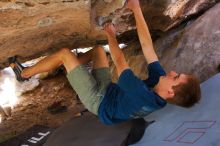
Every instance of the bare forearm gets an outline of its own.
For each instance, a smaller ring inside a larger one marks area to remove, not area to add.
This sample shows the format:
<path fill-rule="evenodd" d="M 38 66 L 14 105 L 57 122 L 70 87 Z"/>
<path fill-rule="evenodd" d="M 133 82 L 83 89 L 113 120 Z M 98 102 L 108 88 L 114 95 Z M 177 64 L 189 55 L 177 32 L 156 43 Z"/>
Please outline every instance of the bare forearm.
<path fill-rule="evenodd" d="M 128 65 L 125 59 L 124 55 L 122 51 L 119 47 L 117 40 L 115 36 L 107 35 L 109 44 L 110 51 L 111 57 L 113 61 L 116 66 L 118 73 L 119 76 L 123 70 L 129 67 L 128 66 Z"/>
<path fill-rule="evenodd" d="M 143 51 L 143 52 L 148 63 L 150 63 L 154 61 L 158 60 L 158 58 L 153 47 L 153 45 L 150 33 L 146 22 L 145 21 L 145 20 L 140 7 L 138 7 L 133 10 L 136 22 L 136 23 L 138 34 Z"/>

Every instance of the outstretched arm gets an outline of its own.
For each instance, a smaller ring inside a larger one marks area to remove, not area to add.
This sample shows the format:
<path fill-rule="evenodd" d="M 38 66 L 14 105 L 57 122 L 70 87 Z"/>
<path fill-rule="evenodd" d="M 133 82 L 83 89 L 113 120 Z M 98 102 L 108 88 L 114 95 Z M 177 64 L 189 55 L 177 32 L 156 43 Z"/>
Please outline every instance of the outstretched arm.
<path fill-rule="evenodd" d="M 140 7 L 139 0 L 128 0 L 127 7 L 128 8 L 133 11 L 135 17 L 136 23 L 136 25 L 140 42 L 142 47 L 143 53 L 148 63 L 149 64 L 155 61 L 158 61 L 158 58 L 153 47 L 152 39 L 151 38 L 148 27 L 146 23 Z"/>
<path fill-rule="evenodd" d="M 119 45 L 116 38 L 115 29 L 113 25 L 114 24 L 109 23 L 104 26 L 104 29 L 106 33 L 108 39 L 110 51 L 111 57 L 116 67 L 118 74 L 119 77 L 120 75 L 123 71 L 124 70 L 128 68 L 129 68 L 129 67 L 125 59 L 124 55 L 122 51 L 119 47 Z"/>

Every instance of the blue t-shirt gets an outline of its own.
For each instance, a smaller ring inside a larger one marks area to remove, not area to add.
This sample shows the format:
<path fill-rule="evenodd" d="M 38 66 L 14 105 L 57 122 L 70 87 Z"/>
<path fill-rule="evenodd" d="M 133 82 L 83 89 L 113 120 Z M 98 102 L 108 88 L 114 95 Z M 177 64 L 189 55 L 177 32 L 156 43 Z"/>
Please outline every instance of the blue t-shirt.
<path fill-rule="evenodd" d="M 150 113 L 163 107 L 166 105 L 166 101 L 156 94 L 152 89 L 158 82 L 160 77 L 166 74 L 159 62 L 160 61 L 156 61 L 148 65 L 148 69 L 149 75 L 148 79 L 145 80 L 141 80 L 135 76 L 133 72 L 129 68 L 123 71 L 120 76 L 117 84 L 113 83 L 110 84 L 102 101 L 99 107 L 98 114 L 101 121 L 106 124 L 112 124 L 121 122 L 130 119 L 144 117 Z"/>

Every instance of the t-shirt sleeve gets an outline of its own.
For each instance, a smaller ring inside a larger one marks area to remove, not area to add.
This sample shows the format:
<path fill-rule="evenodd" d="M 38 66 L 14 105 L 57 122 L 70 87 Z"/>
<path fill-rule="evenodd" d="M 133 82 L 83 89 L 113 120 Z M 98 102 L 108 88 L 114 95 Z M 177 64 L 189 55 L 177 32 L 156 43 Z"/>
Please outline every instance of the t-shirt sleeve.
<path fill-rule="evenodd" d="M 147 86 L 152 87 L 154 87 L 159 81 L 160 76 L 165 76 L 166 74 L 164 70 L 159 61 L 157 61 L 150 63 L 148 66 L 148 79 L 144 81 L 147 85 Z"/>
<path fill-rule="evenodd" d="M 123 71 L 119 77 L 118 84 L 119 87 L 123 90 L 127 92 L 137 92 L 139 90 L 144 86 L 145 86 L 142 80 L 141 81 L 138 77 L 137 78 L 134 74 L 131 69 L 127 69 Z"/>

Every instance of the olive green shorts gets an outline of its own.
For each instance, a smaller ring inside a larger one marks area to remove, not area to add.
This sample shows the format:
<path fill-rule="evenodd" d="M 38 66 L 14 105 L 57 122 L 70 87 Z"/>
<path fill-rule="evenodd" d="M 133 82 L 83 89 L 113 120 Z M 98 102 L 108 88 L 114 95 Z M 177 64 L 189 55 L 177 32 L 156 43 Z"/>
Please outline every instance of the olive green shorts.
<path fill-rule="evenodd" d="M 93 113 L 97 115 L 99 106 L 103 98 L 107 88 L 111 81 L 110 71 L 108 67 L 95 69 L 90 73 L 89 72 L 84 65 L 79 65 L 67 74 L 67 77 L 71 85 L 76 92 L 78 94 L 81 101 L 88 110 Z"/>

